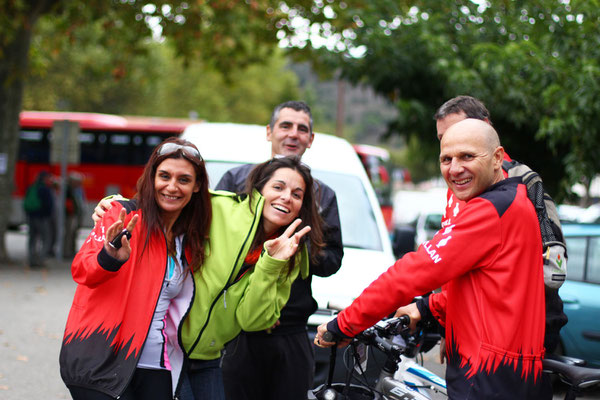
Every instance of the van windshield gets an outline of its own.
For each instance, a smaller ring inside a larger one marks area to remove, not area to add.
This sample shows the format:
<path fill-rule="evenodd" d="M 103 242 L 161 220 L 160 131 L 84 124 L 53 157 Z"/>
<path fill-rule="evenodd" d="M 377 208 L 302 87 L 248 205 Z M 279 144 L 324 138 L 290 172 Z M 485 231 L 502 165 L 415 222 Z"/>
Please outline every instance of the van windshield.
<path fill-rule="evenodd" d="M 328 185 L 336 192 L 341 226 L 343 243 L 345 247 L 359 248 L 379 251 L 383 249 L 373 210 L 363 186 L 359 178 L 351 175 L 316 170 L 312 170 L 313 176 Z M 208 171 L 210 188 L 214 188 L 226 171 L 242 164 L 226 162 L 215 162 L 207 161 L 206 166 Z"/>

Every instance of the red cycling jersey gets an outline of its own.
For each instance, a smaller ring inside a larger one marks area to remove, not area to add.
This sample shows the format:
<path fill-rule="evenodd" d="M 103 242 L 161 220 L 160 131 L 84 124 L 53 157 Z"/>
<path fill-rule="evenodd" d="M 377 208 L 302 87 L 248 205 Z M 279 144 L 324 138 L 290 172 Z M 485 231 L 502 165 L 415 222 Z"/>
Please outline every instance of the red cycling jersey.
<path fill-rule="evenodd" d="M 424 242 L 416 252 L 408 253 L 375 281 L 327 327 L 331 330 L 340 331 L 347 336 L 354 336 L 414 298 L 446 284 L 444 292 L 431 295 L 423 304 L 445 327 L 449 360 L 446 377 L 450 398 L 472 399 L 503 398 L 543 398 L 542 392 L 549 388 L 542 381 L 542 369 L 545 311 L 541 250 L 542 246 L 537 217 L 520 178 L 508 178 L 494 185 L 480 195 L 470 200 L 450 224 L 443 228 L 429 241 Z"/>

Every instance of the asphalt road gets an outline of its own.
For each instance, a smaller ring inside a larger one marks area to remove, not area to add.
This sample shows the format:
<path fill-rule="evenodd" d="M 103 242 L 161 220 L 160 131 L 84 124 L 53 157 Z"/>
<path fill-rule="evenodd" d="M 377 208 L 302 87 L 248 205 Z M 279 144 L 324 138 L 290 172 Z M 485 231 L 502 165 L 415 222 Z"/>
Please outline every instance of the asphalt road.
<path fill-rule="evenodd" d="M 26 267 L 26 235 L 22 233 L 8 232 L 6 240 L 7 249 L 13 262 L 0 265 L 0 361 L 0 399 L 7 400 L 40 399 L 51 400 L 71 399 L 59 375 L 58 357 L 65 324 L 76 286 L 70 275 L 70 261 L 48 260 L 46 267 L 40 270 L 31 270 Z M 425 366 L 434 372 L 443 376 L 445 367 L 437 361 L 437 347 L 425 355 Z M 585 396 L 586 399 L 600 399 L 600 395 L 596 392 Z M 438 394 L 433 399 L 442 399 L 446 397 Z M 557 394 L 554 399 L 563 398 Z M 80 235 L 79 244 L 84 239 Z"/>
<path fill-rule="evenodd" d="M 0 361 L 0 399 L 8 400 L 39 399 L 57 400 L 71 398 L 59 375 L 58 357 L 66 319 L 75 290 L 76 284 L 72 281 L 70 273 L 70 262 L 48 260 L 46 268 L 39 270 L 30 270 L 26 267 L 25 234 L 10 232 L 7 236 L 6 246 L 13 263 L 0 265 Z"/>

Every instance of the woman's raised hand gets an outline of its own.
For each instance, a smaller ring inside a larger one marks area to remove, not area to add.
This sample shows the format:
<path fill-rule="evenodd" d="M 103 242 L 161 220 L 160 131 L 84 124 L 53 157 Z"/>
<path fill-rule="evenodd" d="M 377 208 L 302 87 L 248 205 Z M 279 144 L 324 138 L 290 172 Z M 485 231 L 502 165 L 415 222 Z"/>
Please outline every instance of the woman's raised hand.
<path fill-rule="evenodd" d="M 108 228 L 105 239 L 104 248 L 108 253 L 111 256 L 122 262 L 128 261 L 131 251 L 129 240 L 124 234 L 121 238 L 121 247 L 117 249 L 109 244 L 123 229 L 126 214 L 126 210 L 122 209 L 120 212 L 119 219 Z M 132 232 L 138 220 L 139 216 L 136 214 L 131 219 L 128 224 L 126 229 L 130 232 Z"/>
<path fill-rule="evenodd" d="M 311 230 L 310 226 L 306 226 L 299 231 L 295 232 L 298 227 L 301 223 L 301 219 L 295 219 L 285 231 L 282 235 L 275 239 L 271 240 L 265 242 L 265 246 L 270 256 L 277 259 L 283 260 L 287 260 L 296 253 L 301 238 Z"/>

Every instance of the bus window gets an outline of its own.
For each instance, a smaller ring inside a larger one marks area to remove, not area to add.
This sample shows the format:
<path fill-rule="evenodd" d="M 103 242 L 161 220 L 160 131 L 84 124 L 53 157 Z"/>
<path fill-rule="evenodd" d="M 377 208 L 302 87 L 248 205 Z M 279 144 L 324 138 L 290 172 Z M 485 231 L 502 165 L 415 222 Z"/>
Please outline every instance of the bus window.
<path fill-rule="evenodd" d="M 20 140 L 19 145 L 18 160 L 24 160 L 30 163 L 49 163 L 49 142 L 47 136 L 47 131 L 37 130 L 22 130 L 20 133 Z"/>
<path fill-rule="evenodd" d="M 105 162 L 108 162 L 108 158 L 110 158 L 112 163 L 123 165 L 133 165 L 133 158 L 134 153 L 130 146 L 131 139 L 129 135 L 123 134 L 110 134 L 108 144 L 106 148 L 105 155 L 107 158 Z"/>
<path fill-rule="evenodd" d="M 80 147 L 80 151 L 81 163 L 100 163 L 102 160 L 102 154 L 103 152 L 97 141 L 97 134 L 89 132 L 81 132 L 79 136 Z"/>

